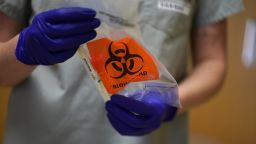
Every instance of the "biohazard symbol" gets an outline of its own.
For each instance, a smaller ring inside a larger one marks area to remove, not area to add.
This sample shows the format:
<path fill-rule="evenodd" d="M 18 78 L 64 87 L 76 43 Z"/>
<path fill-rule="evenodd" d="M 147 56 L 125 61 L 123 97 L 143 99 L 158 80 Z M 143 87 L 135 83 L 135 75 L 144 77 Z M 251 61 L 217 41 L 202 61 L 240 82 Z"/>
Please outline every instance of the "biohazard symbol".
<path fill-rule="evenodd" d="M 113 78 L 118 79 L 124 77 L 126 74 L 133 75 L 137 73 L 143 68 L 144 62 L 143 58 L 140 55 L 136 54 L 130 54 L 127 44 L 126 44 L 123 42 L 111 42 L 108 48 L 108 52 L 110 57 L 109 60 L 108 58 L 105 64 L 105 69 L 108 74 Z"/>

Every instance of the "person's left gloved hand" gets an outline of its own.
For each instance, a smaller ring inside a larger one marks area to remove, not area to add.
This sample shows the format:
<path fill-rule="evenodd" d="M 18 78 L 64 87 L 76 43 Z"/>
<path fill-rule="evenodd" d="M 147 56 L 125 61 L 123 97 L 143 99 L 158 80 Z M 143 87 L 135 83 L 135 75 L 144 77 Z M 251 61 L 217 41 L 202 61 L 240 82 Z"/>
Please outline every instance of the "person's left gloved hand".
<path fill-rule="evenodd" d="M 164 100 L 159 92 L 155 91 L 150 91 L 145 95 L 141 101 L 136 100 L 120 95 L 112 95 L 110 100 L 106 103 L 107 116 L 110 122 L 115 129 L 122 135 L 135 136 L 139 136 L 148 134 L 159 128 L 163 121 L 171 121 L 175 116 L 177 111 L 176 107 L 169 106 Z"/>
<path fill-rule="evenodd" d="M 40 13 L 35 16 L 30 26 L 26 28 L 20 33 L 18 41 L 16 48 L 15 53 L 16 58 L 21 62 L 28 65 L 51 65 L 64 62 L 73 56 L 76 52 L 80 45 L 89 41 L 96 37 L 96 33 L 95 29 L 100 26 L 100 20 L 96 18 L 96 11 L 92 9 L 81 7 L 65 7 L 63 8 L 59 8 L 46 11 Z"/>

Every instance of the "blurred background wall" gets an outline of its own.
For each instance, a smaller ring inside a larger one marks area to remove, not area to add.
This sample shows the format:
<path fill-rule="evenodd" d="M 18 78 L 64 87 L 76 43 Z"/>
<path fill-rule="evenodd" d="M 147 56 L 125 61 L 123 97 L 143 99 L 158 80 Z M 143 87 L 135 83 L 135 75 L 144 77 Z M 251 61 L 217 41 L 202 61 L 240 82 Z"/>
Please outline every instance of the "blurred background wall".
<path fill-rule="evenodd" d="M 3 135 L 3 131 L 5 119 L 7 108 L 8 100 L 8 96 L 10 92 L 10 89 L 8 88 L 1 88 L 0 86 L 0 144 L 2 144 Z"/>
<path fill-rule="evenodd" d="M 252 69 L 246 69 L 242 64 L 241 59 L 241 55 L 244 31 L 245 21 L 247 17 L 253 17 L 256 19 L 256 0 L 245 0 L 245 11 L 228 19 L 228 36 L 229 66 L 229 70 L 226 81 L 221 91 L 211 101 L 192 110 L 190 114 L 190 143 L 193 144 L 256 144 L 256 68 Z M 0 144 L 2 141 L 4 123 L 6 114 L 8 97 L 10 89 L 4 88 L 0 88 Z"/>
<path fill-rule="evenodd" d="M 221 91 L 217 95 L 216 97 L 209 102 L 202 105 L 192 110 L 190 114 L 190 132 L 191 144 L 256 144 L 256 68 L 250 69 L 246 69 L 243 65 L 241 59 L 241 55 L 242 51 L 245 21 L 249 17 L 256 19 L 256 0 L 245 0 L 245 11 L 229 18 L 228 23 L 228 41 L 229 63 L 229 70 L 226 81 Z"/>

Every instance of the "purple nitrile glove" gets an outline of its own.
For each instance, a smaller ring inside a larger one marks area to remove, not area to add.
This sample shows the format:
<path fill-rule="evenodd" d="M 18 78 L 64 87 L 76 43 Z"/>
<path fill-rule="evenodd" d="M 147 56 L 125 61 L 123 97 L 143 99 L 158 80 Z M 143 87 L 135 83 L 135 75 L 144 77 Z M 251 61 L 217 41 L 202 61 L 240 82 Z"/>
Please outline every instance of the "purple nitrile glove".
<path fill-rule="evenodd" d="M 95 28 L 96 28 L 100 25 L 100 21 L 95 18 L 96 12 L 92 9 L 77 7 L 70 7 L 68 8 L 63 8 L 55 9 L 43 12 L 35 16 L 33 20 L 31 25 L 23 30 L 20 34 L 18 42 L 16 49 L 16 56 L 18 60 L 25 64 L 32 65 L 50 65 L 63 62 L 73 56 L 77 50 L 80 44 L 82 44 L 92 39 L 96 36 Z"/>
<path fill-rule="evenodd" d="M 121 135 L 136 136 L 140 136 L 148 134 L 159 128 L 163 121 L 171 121 L 175 116 L 177 111 L 176 107 L 169 106 L 158 91 L 149 91 L 143 98 L 141 101 L 135 100 L 134 99 L 119 95 L 115 95 L 111 96 L 111 100 L 109 100 L 106 104 L 107 115 L 109 120 L 112 125 Z"/>

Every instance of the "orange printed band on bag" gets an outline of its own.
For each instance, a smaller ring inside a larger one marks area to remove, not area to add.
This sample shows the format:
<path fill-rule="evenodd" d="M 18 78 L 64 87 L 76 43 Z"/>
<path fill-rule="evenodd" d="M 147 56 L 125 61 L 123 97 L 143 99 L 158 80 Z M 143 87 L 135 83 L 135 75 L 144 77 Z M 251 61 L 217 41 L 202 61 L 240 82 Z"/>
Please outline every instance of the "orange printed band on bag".
<path fill-rule="evenodd" d="M 104 38 L 87 43 L 87 46 L 89 50 L 91 63 L 93 67 L 98 74 L 100 78 L 108 93 L 112 94 L 116 93 L 124 88 L 129 82 L 133 82 L 159 79 L 159 75 L 157 67 L 152 57 L 140 44 L 130 37 L 128 37 L 117 41 L 111 41 L 110 39 Z"/>

